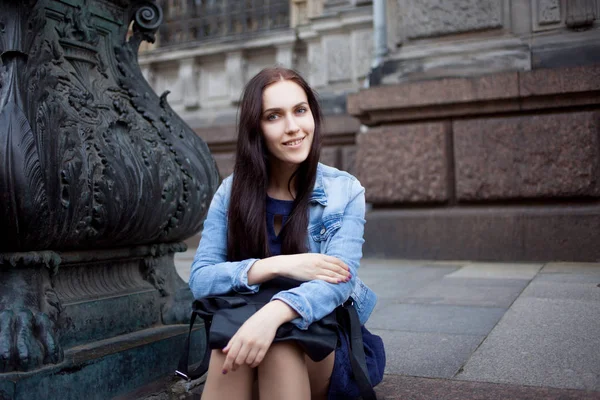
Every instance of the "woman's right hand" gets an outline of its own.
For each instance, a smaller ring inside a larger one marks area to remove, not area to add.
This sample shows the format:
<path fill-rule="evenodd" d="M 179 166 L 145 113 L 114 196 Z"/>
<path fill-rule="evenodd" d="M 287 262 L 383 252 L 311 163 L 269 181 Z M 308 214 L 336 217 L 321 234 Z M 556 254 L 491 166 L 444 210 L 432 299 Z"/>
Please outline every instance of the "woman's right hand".
<path fill-rule="evenodd" d="M 352 278 L 349 267 L 341 260 L 332 256 L 316 253 L 303 253 L 301 254 L 288 255 L 278 256 L 282 259 L 277 268 L 278 275 L 301 281 L 322 280 L 334 284 L 347 282 Z"/>

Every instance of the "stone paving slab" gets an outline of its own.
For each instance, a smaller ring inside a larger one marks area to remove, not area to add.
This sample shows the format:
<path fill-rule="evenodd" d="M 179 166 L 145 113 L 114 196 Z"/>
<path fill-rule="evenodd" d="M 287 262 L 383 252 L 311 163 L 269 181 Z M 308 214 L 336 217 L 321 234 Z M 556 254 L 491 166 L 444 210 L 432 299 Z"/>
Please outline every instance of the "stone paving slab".
<path fill-rule="evenodd" d="M 415 304 L 400 304 L 392 303 L 373 313 L 370 318 L 368 324 L 370 328 L 402 331 L 409 332 L 421 332 L 474 335 L 487 335 L 494 327 L 507 310 L 503 308 L 487 307 L 459 306 Z"/>
<path fill-rule="evenodd" d="M 359 269 L 359 276 L 366 284 L 370 286 L 384 284 L 391 280 L 400 284 L 407 283 L 407 278 L 415 275 L 419 268 L 418 266 L 389 267 L 385 268 L 381 267 L 370 267 L 361 265 Z M 409 286 L 404 285 L 404 289 Z"/>
<path fill-rule="evenodd" d="M 473 355 L 457 378 L 465 380 L 591 390 L 600 391 L 600 305 L 596 302 L 579 300 L 520 297 L 513 305 L 498 325 Z"/>
<path fill-rule="evenodd" d="M 386 373 L 390 373 L 416 376 L 449 378 L 453 377 L 485 337 L 483 336 L 404 332 L 372 329 L 368 328 L 371 332 L 382 337 L 386 350 Z"/>
<path fill-rule="evenodd" d="M 369 268 L 382 268 L 384 269 L 402 267 L 402 268 L 409 267 L 416 267 L 429 265 L 446 266 L 461 266 L 472 262 L 469 261 L 459 260 L 446 260 L 442 261 L 432 260 L 416 260 L 394 259 L 363 258 L 361 261 L 361 266 L 365 266 Z"/>
<path fill-rule="evenodd" d="M 189 281 L 191 266 L 193 260 L 196 252 L 196 248 L 191 248 L 185 252 L 179 253 L 175 253 L 174 258 L 175 266 L 177 271 L 180 276 L 185 282 Z"/>
<path fill-rule="evenodd" d="M 387 269 L 372 272 L 367 269 L 363 270 L 359 270 L 359 276 L 377 295 L 381 299 L 391 298 L 396 299 L 407 296 L 420 290 L 427 285 L 440 280 L 449 274 L 461 268 L 455 265 L 426 266 L 396 267 L 391 266 Z"/>
<path fill-rule="evenodd" d="M 569 284 L 574 283 L 591 284 L 596 287 L 600 287 L 600 271 L 596 274 L 579 274 L 557 273 L 551 273 L 539 274 L 533 282 L 535 283 L 540 282 L 544 282 L 567 283 Z"/>
<path fill-rule="evenodd" d="M 517 263 L 468 263 L 459 270 L 447 276 L 450 278 L 468 278 L 513 279 L 524 279 L 529 280 L 533 279 L 540 269 L 542 268 L 543 264 L 539 263 L 515 264 Z"/>
<path fill-rule="evenodd" d="M 444 278 L 439 281 L 431 283 L 412 295 L 400 298 L 401 303 L 415 304 L 416 303 L 425 304 L 470 305 L 484 307 L 493 307 L 508 308 L 520 294 L 530 281 L 519 279 L 493 279 L 471 278 Z"/>
<path fill-rule="evenodd" d="M 557 273 L 580 274 L 600 274 L 600 263 L 587 263 L 565 262 L 553 262 L 545 264 L 544 268 L 540 271 L 542 274 L 551 273 Z"/>
<path fill-rule="evenodd" d="M 384 382 L 377 388 L 381 398 L 410 400 L 529 399 L 567 400 L 576 399 L 600 399 L 600 267 L 600 263 L 537 263 L 519 264 L 466 262 L 454 261 L 446 262 L 364 259 L 358 275 L 378 294 L 379 301 L 367 325 L 371 331 L 382 336 L 386 346 L 388 360 Z M 176 267 L 186 282 L 194 251 L 176 254 Z"/>
<path fill-rule="evenodd" d="M 522 297 L 549 298 L 550 299 L 567 299 L 596 302 L 596 307 L 600 307 L 600 275 L 597 279 L 593 279 L 591 275 L 555 274 L 545 274 L 536 278 L 527 288 L 522 294 Z"/>
<path fill-rule="evenodd" d="M 600 400 L 600 392 L 533 387 L 529 386 L 478 382 L 472 382 L 393 375 L 385 375 L 383 381 L 375 388 L 379 400 Z"/>

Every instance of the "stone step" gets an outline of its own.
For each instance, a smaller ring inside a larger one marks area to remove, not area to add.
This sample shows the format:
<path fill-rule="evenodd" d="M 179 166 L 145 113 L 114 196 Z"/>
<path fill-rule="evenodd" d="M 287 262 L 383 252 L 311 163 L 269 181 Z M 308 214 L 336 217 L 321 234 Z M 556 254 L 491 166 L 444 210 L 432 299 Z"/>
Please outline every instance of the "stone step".
<path fill-rule="evenodd" d="M 173 374 L 178 362 L 189 327 L 185 325 L 163 325 L 71 348 L 65 352 L 64 362 L 57 365 L 49 365 L 36 371 L 5 374 L 0 382 L 0 399 L 21 400 L 37 399 L 56 400 L 105 400 L 124 394 Z M 191 353 L 191 362 L 197 362 L 204 345 L 204 336 L 201 324 L 197 324 L 193 334 Z"/>
<path fill-rule="evenodd" d="M 384 380 L 376 388 L 377 400 L 508 400 L 600 400 L 600 392 L 507 384 L 501 384 L 481 382 L 473 382 L 432 378 L 427 378 L 398 375 L 385 375 Z M 204 379 L 189 383 L 168 376 L 127 395 L 117 397 L 112 400 L 165 400 L 169 399 L 188 400 L 200 400 L 203 386 Z"/>
<path fill-rule="evenodd" d="M 381 384 L 377 386 L 376 391 L 379 400 L 505 400 L 600 400 L 600 392 L 542 387 L 527 386 L 521 385 L 463 381 L 434 378 L 427 378 L 398 375 L 385 375 L 384 379 Z"/>

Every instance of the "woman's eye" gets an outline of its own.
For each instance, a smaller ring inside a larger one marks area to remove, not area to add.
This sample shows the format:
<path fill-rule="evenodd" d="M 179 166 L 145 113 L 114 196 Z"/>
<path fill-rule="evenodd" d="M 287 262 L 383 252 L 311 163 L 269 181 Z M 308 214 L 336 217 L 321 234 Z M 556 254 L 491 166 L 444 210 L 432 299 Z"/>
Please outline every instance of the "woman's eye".
<path fill-rule="evenodd" d="M 267 120 L 272 121 L 276 119 L 277 117 L 277 115 L 276 114 L 272 114 L 268 116 L 267 119 Z"/>
<path fill-rule="evenodd" d="M 307 112 L 307 109 L 303 107 L 302 107 L 298 109 L 297 108 L 297 113 L 298 113 L 302 114 Z"/>

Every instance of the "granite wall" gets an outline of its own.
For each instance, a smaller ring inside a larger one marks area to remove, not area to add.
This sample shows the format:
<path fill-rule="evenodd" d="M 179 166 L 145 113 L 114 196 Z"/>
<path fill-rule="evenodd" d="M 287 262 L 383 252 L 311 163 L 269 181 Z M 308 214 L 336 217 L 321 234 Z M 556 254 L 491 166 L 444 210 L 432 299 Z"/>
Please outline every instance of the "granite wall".
<path fill-rule="evenodd" d="M 367 199 L 373 206 L 367 218 L 365 255 L 373 256 L 431 259 L 464 259 L 522 261 L 572 260 L 593 261 L 600 260 L 600 65 L 491 74 L 470 78 L 450 78 L 373 87 L 348 97 L 348 111 L 370 127 L 367 133 L 358 135 L 356 173 L 366 189 Z"/>

